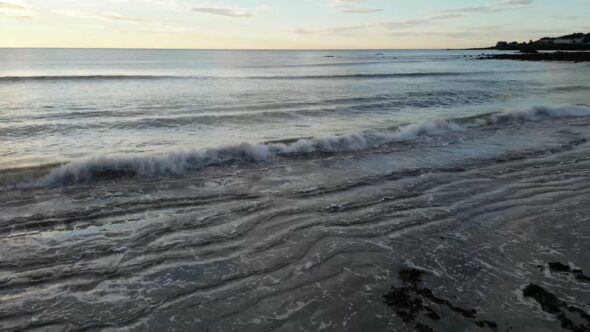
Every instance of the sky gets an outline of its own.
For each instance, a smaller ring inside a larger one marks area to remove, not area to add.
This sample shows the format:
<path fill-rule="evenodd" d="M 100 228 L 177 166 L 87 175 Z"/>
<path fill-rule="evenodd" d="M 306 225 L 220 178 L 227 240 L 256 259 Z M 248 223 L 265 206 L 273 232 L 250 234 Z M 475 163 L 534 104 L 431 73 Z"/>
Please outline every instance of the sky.
<path fill-rule="evenodd" d="M 0 47 L 146 48 L 249 49 L 391 49 L 486 47 L 495 44 L 497 40 L 522 41 L 579 32 L 590 32 L 590 0 L 301 0 L 23 0 L 0 0 Z"/>

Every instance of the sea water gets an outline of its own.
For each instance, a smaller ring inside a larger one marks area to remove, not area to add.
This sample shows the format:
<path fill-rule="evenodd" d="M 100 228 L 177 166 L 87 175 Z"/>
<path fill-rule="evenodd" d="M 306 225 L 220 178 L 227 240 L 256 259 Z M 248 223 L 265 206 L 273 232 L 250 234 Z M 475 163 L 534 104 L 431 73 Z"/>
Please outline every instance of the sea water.
<path fill-rule="evenodd" d="M 589 64 L 478 60 L 479 51 L 445 50 L 289 51 L 27 49 L 0 49 L 0 328 L 4 330 L 164 330 L 256 331 L 263 330 L 414 330 L 415 322 L 403 322 L 382 297 L 399 284 L 398 270 L 410 267 L 426 271 L 425 286 L 457 307 L 477 309 L 477 317 L 465 317 L 445 305 L 430 303 L 441 319 L 419 318 L 421 324 L 448 331 L 474 329 L 478 320 L 493 320 L 503 329 L 558 329 L 561 324 L 522 293 L 528 283 L 539 283 L 571 305 L 587 310 L 588 288 L 569 275 L 554 275 L 546 265 L 556 260 L 588 271 L 590 182 L 590 68 Z"/>

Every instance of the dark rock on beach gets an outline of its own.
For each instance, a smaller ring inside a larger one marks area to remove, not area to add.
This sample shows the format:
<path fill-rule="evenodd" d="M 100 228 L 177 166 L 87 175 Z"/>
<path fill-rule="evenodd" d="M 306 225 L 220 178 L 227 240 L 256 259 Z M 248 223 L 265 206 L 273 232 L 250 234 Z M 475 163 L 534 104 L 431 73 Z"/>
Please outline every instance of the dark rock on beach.
<path fill-rule="evenodd" d="M 568 274 L 574 277 L 578 282 L 582 282 L 586 283 L 590 282 L 590 277 L 584 274 L 583 270 L 574 268 L 559 262 L 549 262 L 548 265 L 551 272 L 554 273 Z"/>
<path fill-rule="evenodd" d="M 557 320 L 561 323 L 561 327 L 567 330 L 578 332 L 590 331 L 590 315 L 580 308 L 570 305 L 539 285 L 533 284 L 529 284 L 523 291 L 523 295 L 534 300 L 540 305 L 542 310 L 550 314 L 553 314 Z M 578 316 L 575 320 L 571 317 L 575 315 Z"/>
<path fill-rule="evenodd" d="M 531 48 L 524 48 L 519 51 L 520 53 L 529 54 L 538 54 L 540 53 L 536 50 Z"/>
<path fill-rule="evenodd" d="M 451 327 L 465 329 L 475 325 L 474 329 L 497 331 L 503 330 L 512 331 L 511 325 L 504 321 L 498 323 L 492 320 L 482 319 L 482 313 L 477 310 L 460 306 L 450 300 L 435 295 L 426 283 L 426 279 L 428 276 L 428 284 L 437 284 L 438 280 L 425 271 L 410 267 L 400 268 L 398 275 L 398 282 L 402 285 L 392 287 L 388 293 L 383 296 L 384 303 L 393 309 L 397 317 L 415 331 L 431 331 L 446 330 Z M 523 297 L 536 304 L 536 308 L 531 307 L 534 311 L 539 310 L 554 317 L 558 325 L 564 330 L 577 332 L 590 331 L 590 315 L 584 306 L 575 306 L 571 298 L 563 299 L 551 291 L 551 285 L 547 284 L 540 285 L 532 282 L 525 287 L 521 289 Z M 542 271 L 546 270 L 565 281 L 564 277 L 574 277 L 569 282 L 583 282 L 580 278 L 588 278 L 582 270 L 567 264 L 555 261 L 536 266 Z M 450 298 L 456 299 L 455 295 Z"/>
<path fill-rule="evenodd" d="M 404 285 L 400 287 L 392 287 L 390 292 L 383 296 L 385 304 L 393 308 L 397 315 L 402 319 L 404 323 L 414 323 L 414 327 L 416 331 L 435 331 L 419 318 L 426 318 L 431 322 L 435 322 L 441 320 L 441 313 L 445 308 L 457 314 L 464 319 L 472 320 L 475 325 L 483 328 L 487 327 L 496 330 L 499 324 L 489 320 L 475 320 L 478 314 L 475 309 L 468 309 L 457 306 L 450 301 L 436 296 L 432 290 L 422 285 L 426 272 L 413 268 L 403 268 L 399 271 L 398 278 Z"/>
<path fill-rule="evenodd" d="M 549 264 L 548 262 L 549 267 L 552 272 L 571 272 L 571 268 L 567 265 L 563 264 L 559 262 L 550 262 Z"/>
<path fill-rule="evenodd" d="M 573 62 L 590 62 L 590 52 L 561 52 L 545 53 L 541 53 L 534 51 L 536 52 L 529 52 L 513 54 L 489 54 L 481 55 L 478 59 L 485 60 L 509 60 L 532 61 L 550 61 Z"/>

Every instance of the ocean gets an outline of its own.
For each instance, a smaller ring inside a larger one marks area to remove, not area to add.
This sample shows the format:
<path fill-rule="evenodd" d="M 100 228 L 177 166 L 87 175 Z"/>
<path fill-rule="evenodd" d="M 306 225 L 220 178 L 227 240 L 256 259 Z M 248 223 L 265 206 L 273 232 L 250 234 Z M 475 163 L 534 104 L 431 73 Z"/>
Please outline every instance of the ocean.
<path fill-rule="evenodd" d="M 547 263 L 560 262 L 590 272 L 588 207 L 590 196 L 590 64 L 478 60 L 481 51 L 446 50 L 271 51 L 63 49 L 0 49 L 0 329 L 10 331 L 33 329 L 48 331 L 83 330 L 307 331 L 412 330 L 420 324 L 442 331 L 471 330 L 493 321 L 501 328 L 558 330 L 561 324 L 522 291 L 527 284 L 538 284 L 573 306 L 588 311 L 590 291 L 575 272 L 554 272 Z M 423 271 L 425 285 L 446 302 L 426 297 L 438 318 L 401 319 L 399 309 L 385 300 L 390 289 L 403 283 L 397 273 L 406 267 Z M 478 313 L 467 315 L 456 308 L 472 308 Z"/>

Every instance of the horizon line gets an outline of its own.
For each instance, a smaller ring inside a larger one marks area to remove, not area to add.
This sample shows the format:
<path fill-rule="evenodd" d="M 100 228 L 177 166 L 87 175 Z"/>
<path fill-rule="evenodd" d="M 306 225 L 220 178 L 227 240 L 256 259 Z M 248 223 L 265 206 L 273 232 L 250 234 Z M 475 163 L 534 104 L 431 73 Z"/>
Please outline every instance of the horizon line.
<path fill-rule="evenodd" d="M 453 47 L 445 48 L 161 48 L 139 47 L 24 47 L 0 46 L 0 50 L 9 49 L 49 49 L 72 50 L 183 50 L 206 51 L 377 51 L 398 50 L 396 51 L 405 50 L 464 50 L 490 48 L 492 47 L 473 47 L 451 48 Z"/>

